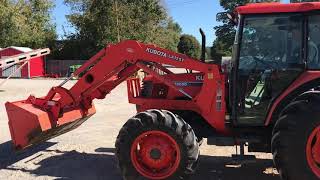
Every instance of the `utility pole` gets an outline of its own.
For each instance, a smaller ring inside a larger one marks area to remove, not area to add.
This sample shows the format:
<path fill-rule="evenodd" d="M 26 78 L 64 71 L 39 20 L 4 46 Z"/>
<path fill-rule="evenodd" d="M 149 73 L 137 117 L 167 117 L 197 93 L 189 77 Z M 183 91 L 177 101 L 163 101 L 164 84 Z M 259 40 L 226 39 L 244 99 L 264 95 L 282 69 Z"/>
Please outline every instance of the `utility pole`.
<path fill-rule="evenodd" d="M 118 43 L 121 41 L 120 36 L 119 21 L 118 5 L 118 4 L 117 0 L 114 0 L 115 4 L 116 17 L 116 21 L 117 35 Z"/>

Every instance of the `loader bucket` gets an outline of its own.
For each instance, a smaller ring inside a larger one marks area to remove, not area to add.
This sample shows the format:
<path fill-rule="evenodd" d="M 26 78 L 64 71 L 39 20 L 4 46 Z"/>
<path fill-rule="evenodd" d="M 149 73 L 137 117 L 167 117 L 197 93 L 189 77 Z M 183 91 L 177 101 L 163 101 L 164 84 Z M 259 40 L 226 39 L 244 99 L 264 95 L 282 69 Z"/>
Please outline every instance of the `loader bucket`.
<path fill-rule="evenodd" d="M 85 112 L 80 108 L 71 110 L 63 113 L 59 118 L 57 123 L 53 123 L 52 118 L 48 112 L 44 111 L 37 107 L 31 104 L 26 101 L 20 101 L 16 102 L 8 102 L 5 104 L 9 121 L 8 123 L 10 130 L 12 140 L 16 150 L 20 150 L 39 143 L 50 139 L 70 131 L 78 127 L 95 113 L 95 109 L 94 106 Z"/>

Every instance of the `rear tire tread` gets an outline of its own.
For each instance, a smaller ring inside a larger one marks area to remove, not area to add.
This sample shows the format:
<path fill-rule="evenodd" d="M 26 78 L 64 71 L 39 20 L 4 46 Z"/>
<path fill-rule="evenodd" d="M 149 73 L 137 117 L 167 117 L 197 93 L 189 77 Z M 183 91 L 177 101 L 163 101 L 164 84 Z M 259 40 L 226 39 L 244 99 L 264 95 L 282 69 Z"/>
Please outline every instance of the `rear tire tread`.
<path fill-rule="evenodd" d="M 273 134 L 271 142 L 272 146 L 271 148 L 273 156 L 274 164 L 278 170 L 280 175 L 283 180 L 303 180 L 301 179 L 315 180 L 317 179 L 309 167 L 306 160 L 305 148 L 304 143 L 306 143 L 305 137 L 308 133 L 307 128 L 310 128 L 315 121 L 314 116 L 315 109 L 320 109 L 319 102 L 318 104 L 312 103 L 307 100 L 299 99 L 291 103 L 283 110 L 278 121 L 276 123 L 273 130 L 272 134 Z"/>

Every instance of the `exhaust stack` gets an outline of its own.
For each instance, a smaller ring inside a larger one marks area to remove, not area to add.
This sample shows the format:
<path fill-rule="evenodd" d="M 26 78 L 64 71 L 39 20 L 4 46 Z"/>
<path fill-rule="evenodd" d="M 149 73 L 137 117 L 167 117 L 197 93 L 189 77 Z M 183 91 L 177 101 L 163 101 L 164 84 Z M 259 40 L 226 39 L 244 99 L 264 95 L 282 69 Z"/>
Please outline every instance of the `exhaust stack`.
<path fill-rule="evenodd" d="M 202 43 L 201 56 L 200 60 L 204 63 L 205 63 L 206 53 L 206 36 L 203 30 L 200 28 L 200 32 L 202 37 Z"/>

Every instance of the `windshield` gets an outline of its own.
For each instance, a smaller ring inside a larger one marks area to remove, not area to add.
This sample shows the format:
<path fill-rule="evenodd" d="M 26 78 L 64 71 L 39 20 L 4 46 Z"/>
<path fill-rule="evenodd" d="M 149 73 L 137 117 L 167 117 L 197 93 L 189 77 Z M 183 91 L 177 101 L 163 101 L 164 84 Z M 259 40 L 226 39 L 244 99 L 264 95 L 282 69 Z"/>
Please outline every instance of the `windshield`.
<path fill-rule="evenodd" d="M 276 69 L 285 68 L 290 65 L 299 64 L 301 63 L 302 30 L 302 21 L 300 16 L 290 15 L 270 15 L 268 16 L 255 16 L 245 17 L 240 51 L 240 59 L 239 68 L 244 70 L 249 69 Z"/>

